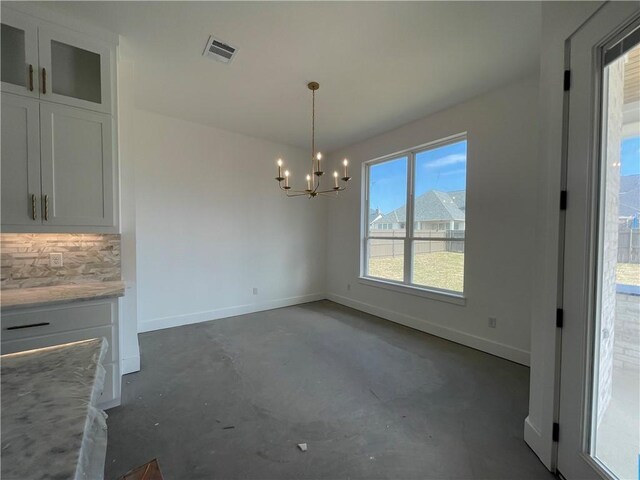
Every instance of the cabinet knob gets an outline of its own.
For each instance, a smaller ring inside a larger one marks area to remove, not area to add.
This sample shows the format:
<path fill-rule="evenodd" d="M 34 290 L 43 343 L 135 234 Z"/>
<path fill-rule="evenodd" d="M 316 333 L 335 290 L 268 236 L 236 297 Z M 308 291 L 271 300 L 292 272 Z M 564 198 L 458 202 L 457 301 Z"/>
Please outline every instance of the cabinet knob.
<path fill-rule="evenodd" d="M 37 199 L 35 194 L 32 194 L 31 197 L 32 220 L 37 220 L 37 211 L 36 209 Z"/>
<path fill-rule="evenodd" d="M 43 82 L 42 89 L 42 93 L 45 94 L 47 93 L 46 80 L 46 68 L 43 67 L 42 70 L 42 84 Z"/>
<path fill-rule="evenodd" d="M 29 64 L 29 91 L 33 91 L 34 90 L 33 73 L 33 65 L 31 64 Z"/>

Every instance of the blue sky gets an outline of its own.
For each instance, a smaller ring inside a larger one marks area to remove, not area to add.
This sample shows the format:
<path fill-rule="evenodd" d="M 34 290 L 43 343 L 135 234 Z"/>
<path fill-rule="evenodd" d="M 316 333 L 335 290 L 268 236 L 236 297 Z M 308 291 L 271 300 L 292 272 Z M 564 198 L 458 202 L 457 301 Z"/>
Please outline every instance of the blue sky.
<path fill-rule="evenodd" d="M 464 190 L 466 186 L 466 157 L 467 142 L 463 141 L 416 154 L 416 197 L 432 189 L 446 191 Z M 370 170 L 370 208 L 379 208 L 382 212 L 387 213 L 405 204 L 406 196 L 407 157 L 403 157 L 396 160 L 372 166 Z"/>
<path fill-rule="evenodd" d="M 640 174 L 640 136 L 623 139 L 621 150 L 621 175 L 623 176 Z"/>
<path fill-rule="evenodd" d="M 466 189 L 466 162 L 467 142 L 463 141 L 416 154 L 416 197 L 432 189 L 446 192 Z M 387 213 L 405 204 L 406 194 L 407 156 L 396 160 L 372 166 L 370 170 L 370 207 L 380 209 L 383 213 Z M 640 174 L 640 136 L 628 138 L 624 140 L 621 147 L 621 176 Z"/>

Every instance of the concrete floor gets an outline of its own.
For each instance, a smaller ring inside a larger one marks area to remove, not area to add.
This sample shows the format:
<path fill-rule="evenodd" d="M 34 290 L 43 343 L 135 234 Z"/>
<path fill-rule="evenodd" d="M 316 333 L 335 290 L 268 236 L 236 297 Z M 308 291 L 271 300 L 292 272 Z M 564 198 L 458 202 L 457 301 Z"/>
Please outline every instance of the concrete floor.
<path fill-rule="evenodd" d="M 527 413 L 529 369 L 516 364 L 326 301 L 307 304 L 139 335 L 143 371 L 123 377 L 123 404 L 109 411 L 109 435 L 105 478 L 110 480 L 156 456 L 167 480 L 233 478 L 260 479 L 342 478 L 447 479 L 554 479 L 523 441 L 523 421 Z M 303 454 L 295 445 L 306 441 L 309 450 Z"/>

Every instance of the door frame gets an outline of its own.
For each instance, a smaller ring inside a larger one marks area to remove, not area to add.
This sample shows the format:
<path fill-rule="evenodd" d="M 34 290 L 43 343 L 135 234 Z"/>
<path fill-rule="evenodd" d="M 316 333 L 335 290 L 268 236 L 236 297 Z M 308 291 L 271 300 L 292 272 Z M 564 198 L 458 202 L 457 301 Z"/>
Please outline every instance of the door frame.
<path fill-rule="evenodd" d="M 640 7 L 630 2 L 606 2 L 566 41 L 565 62 L 573 77 L 576 71 L 587 76 L 575 91 L 573 84 L 565 97 L 565 114 L 561 186 L 567 193 L 568 207 L 561 221 L 561 233 L 558 305 L 564 311 L 564 323 L 560 343 L 556 420 L 560 424 L 557 448 L 557 471 L 568 478 L 614 478 L 605 465 L 591 456 L 593 397 L 593 380 L 595 371 L 594 355 L 597 351 L 595 326 L 599 303 L 597 277 L 600 232 L 599 228 L 601 188 L 602 137 L 603 87 L 604 48 L 624 35 L 640 17 Z M 573 44 L 585 34 L 584 40 L 600 38 L 586 48 L 583 43 Z M 580 405 L 579 412 L 575 412 L 575 405 Z M 581 164 L 575 159 L 584 158 Z"/>

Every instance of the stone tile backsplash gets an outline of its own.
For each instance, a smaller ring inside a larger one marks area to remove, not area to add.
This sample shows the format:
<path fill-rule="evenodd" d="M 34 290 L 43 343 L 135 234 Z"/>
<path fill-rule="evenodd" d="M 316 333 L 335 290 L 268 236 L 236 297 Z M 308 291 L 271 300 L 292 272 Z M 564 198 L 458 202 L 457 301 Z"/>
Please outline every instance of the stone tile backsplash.
<path fill-rule="evenodd" d="M 1 266 L 0 284 L 2 289 L 11 289 L 50 286 L 64 284 L 74 284 L 104 281 L 116 281 L 121 279 L 120 234 L 15 234 L 1 233 L 0 238 Z M 63 267 L 55 268 L 49 266 L 49 253 L 63 253 Z"/>

